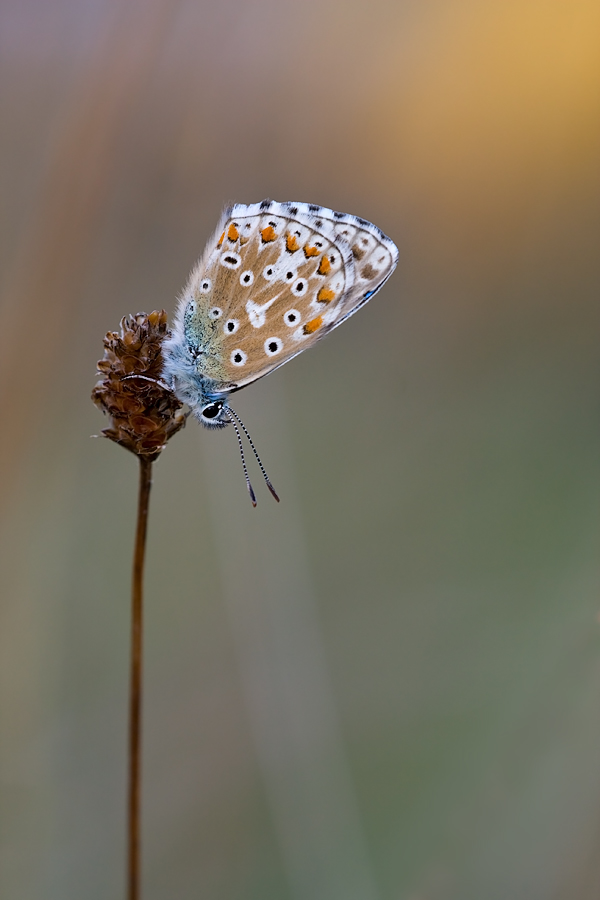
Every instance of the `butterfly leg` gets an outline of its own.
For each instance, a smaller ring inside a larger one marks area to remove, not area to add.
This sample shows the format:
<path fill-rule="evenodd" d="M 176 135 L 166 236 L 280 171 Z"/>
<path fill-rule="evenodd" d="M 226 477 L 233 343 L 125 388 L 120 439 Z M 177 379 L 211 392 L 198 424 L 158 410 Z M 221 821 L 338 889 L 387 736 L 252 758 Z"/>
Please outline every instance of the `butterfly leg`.
<path fill-rule="evenodd" d="M 174 393 L 174 378 L 170 386 L 161 380 L 152 377 L 139 374 L 131 374 L 133 375 L 128 375 L 121 378 L 121 381 L 136 379 L 142 380 L 157 384 L 164 389 L 170 392 Z"/>

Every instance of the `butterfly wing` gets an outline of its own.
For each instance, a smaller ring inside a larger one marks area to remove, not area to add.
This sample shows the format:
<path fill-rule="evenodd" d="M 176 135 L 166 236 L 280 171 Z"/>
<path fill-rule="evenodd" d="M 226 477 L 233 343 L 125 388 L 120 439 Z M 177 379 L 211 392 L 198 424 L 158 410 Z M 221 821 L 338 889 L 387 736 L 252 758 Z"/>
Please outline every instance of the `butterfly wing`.
<path fill-rule="evenodd" d="M 213 382 L 212 390 L 226 392 L 241 388 L 274 370 L 314 343 L 351 315 L 378 290 L 396 266 L 397 251 L 390 239 L 367 221 L 312 205 L 266 201 L 248 206 L 237 205 L 225 211 L 216 233 L 191 276 L 180 305 L 176 326 L 183 333 L 187 346 L 198 351 L 198 371 Z"/>
<path fill-rule="evenodd" d="M 398 248 L 379 228 L 368 221 L 350 214 L 345 214 L 320 207 L 320 217 L 332 222 L 337 239 L 343 240 L 350 246 L 355 270 L 353 285 L 345 297 L 340 316 L 336 320 L 333 327 L 337 327 L 370 299 L 383 285 L 394 271 L 398 261 Z"/>

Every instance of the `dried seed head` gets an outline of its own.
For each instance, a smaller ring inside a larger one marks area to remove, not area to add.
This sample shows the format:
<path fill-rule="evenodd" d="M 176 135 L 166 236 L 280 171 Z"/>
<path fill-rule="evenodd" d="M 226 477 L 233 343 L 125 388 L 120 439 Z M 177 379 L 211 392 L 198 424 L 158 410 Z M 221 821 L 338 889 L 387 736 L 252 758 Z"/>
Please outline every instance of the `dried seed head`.
<path fill-rule="evenodd" d="M 112 418 L 110 427 L 103 430 L 102 434 L 125 447 L 137 455 L 152 460 L 156 459 L 168 441 L 185 423 L 185 414 L 181 411 L 182 403 L 160 381 L 163 367 L 162 342 L 168 335 L 167 313 L 163 310 L 127 316 L 121 320 L 121 333 L 109 332 L 104 339 L 105 352 L 103 359 L 98 362 L 98 370 L 103 379 L 93 388 L 92 401 Z M 145 378 L 126 377 L 139 374 Z"/>

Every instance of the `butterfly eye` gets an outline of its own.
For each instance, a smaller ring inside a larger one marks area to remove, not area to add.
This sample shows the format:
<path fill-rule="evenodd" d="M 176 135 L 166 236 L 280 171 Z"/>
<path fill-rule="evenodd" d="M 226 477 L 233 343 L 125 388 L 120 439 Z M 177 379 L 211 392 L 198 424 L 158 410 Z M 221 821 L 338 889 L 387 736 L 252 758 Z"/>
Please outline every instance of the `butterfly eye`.
<path fill-rule="evenodd" d="M 209 317 L 213 320 L 215 320 L 219 318 L 223 315 L 223 310 L 218 307 L 214 307 L 208 312 Z"/>
<path fill-rule="evenodd" d="M 254 273 L 250 270 L 246 270 L 241 274 L 240 279 L 240 283 L 244 286 L 250 286 L 254 281 Z"/>
<path fill-rule="evenodd" d="M 233 334 L 239 329 L 240 325 L 239 320 L 234 319 L 230 319 L 225 323 L 224 327 L 224 331 L 229 334 Z"/>
<path fill-rule="evenodd" d="M 271 280 L 274 276 L 274 270 L 272 266 L 267 266 L 263 271 L 263 277 L 267 280 Z"/>
<path fill-rule="evenodd" d="M 201 283 L 199 289 L 201 293 L 208 293 L 210 290 L 212 286 L 211 280 L 209 279 L 204 279 Z"/>
<path fill-rule="evenodd" d="M 302 296 L 306 293 L 307 289 L 307 283 L 306 279 L 299 278 L 295 283 L 292 288 L 293 293 L 297 296 Z"/>
<path fill-rule="evenodd" d="M 223 406 L 222 402 L 217 402 L 207 405 L 202 411 L 202 417 L 212 420 L 219 416 L 221 412 Z"/>
<path fill-rule="evenodd" d="M 247 355 L 239 348 L 231 352 L 230 359 L 231 363 L 235 366 L 243 366 L 247 359 Z"/>
<path fill-rule="evenodd" d="M 223 253 L 220 260 L 222 266 L 230 269 L 234 269 L 238 268 L 241 263 L 241 258 L 238 254 L 231 251 L 226 251 L 228 252 Z"/>
<path fill-rule="evenodd" d="M 273 356 L 278 354 L 282 350 L 283 346 L 283 342 L 280 338 L 276 337 L 271 337 L 266 340 L 264 346 L 265 353 L 269 356 Z"/>
<path fill-rule="evenodd" d="M 291 309 L 285 313 L 283 317 L 284 321 L 287 326 L 292 327 L 300 320 L 301 316 L 299 311 L 295 309 Z"/>

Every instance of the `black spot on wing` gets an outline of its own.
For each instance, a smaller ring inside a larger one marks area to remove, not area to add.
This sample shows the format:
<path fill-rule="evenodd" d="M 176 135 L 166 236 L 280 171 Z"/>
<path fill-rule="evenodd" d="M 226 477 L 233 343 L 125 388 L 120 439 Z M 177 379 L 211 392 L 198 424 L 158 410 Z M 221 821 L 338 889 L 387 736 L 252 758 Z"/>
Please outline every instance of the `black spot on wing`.
<path fill-rule="evenodd" d="M 271 206 L 273 201 L 269 199 L 264 199 L 260 204 L 260 209 L 263 210 L 268 210 Z"/>
<path fill-rule="evenodd" d="M 319 212 L 321 209 L 320 205 L 310 204 L 309 203 L 308 208 L 310 212 L 315 213 Z"/>

